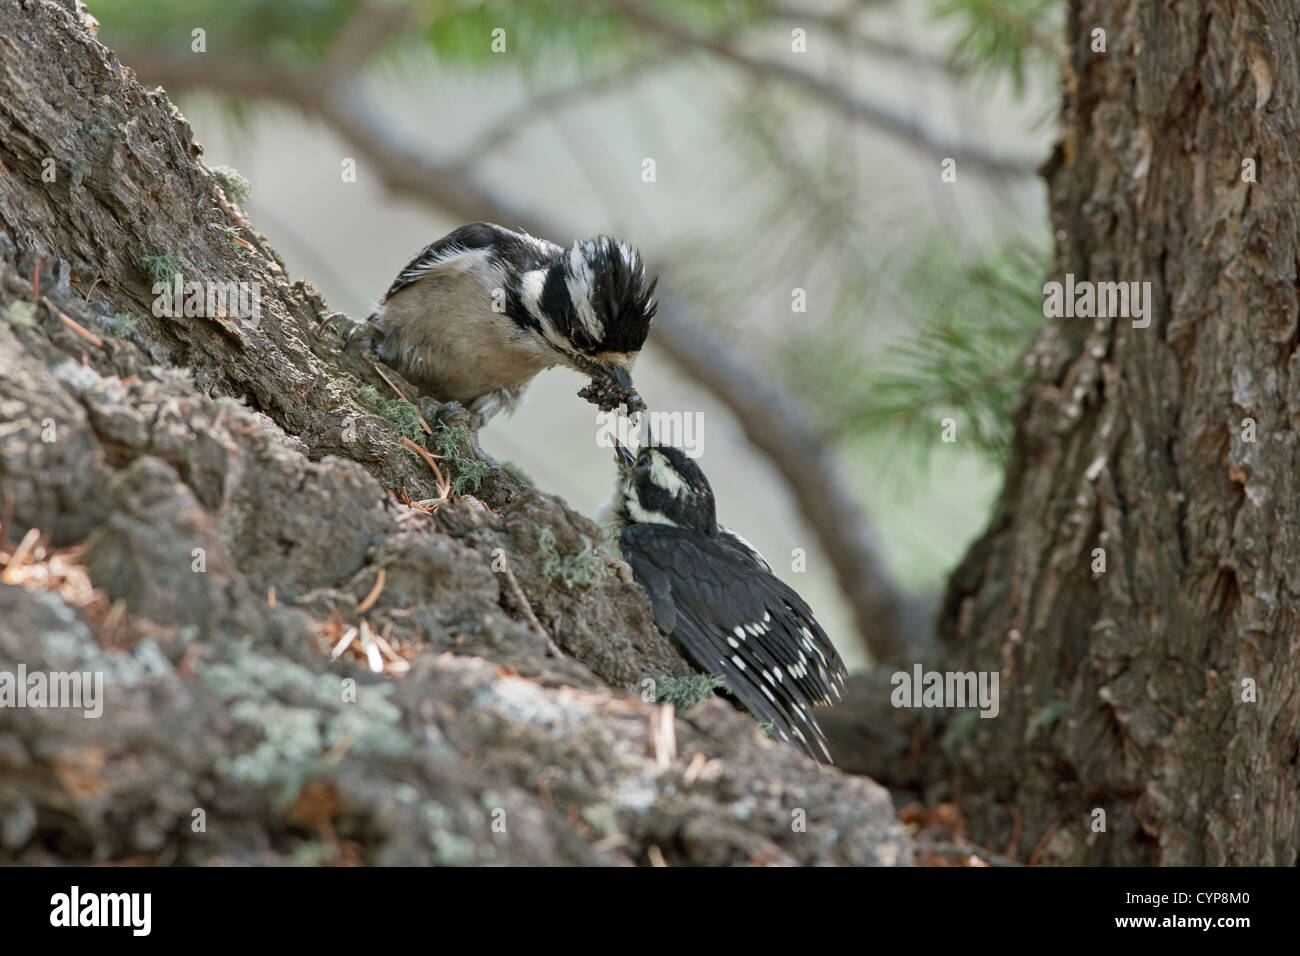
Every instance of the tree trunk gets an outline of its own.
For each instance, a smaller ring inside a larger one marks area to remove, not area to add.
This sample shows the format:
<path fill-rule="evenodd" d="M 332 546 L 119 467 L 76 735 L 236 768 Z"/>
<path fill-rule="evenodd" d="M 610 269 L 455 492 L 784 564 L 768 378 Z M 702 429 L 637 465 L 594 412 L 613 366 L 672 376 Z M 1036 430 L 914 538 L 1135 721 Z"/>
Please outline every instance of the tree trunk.
<path fill-rule="evenodd" d="M 1071 864 L 1295 864 L 1300 837 L 1300 484 L 1297 480 L 1300 369 L 1297 365 L 1297 211 L 1300 205 L 1294 150 L 1300 138 L 1300 11 L 1291 1 L 1151 3 L 1145 0 L 1070 0 L 1061 141 L 1046 168 L 1056 249 L 1052 280 L 1151 282 L 1150 326 L 1122 318 L 1050 320 L 1030 355 L 1034 374 L 1016 409 L 1017 432 L 1003 493 L 989 528 L 951 578 L 938 626 L 950 667 L 1001 671 L 1001 715 L 994 720 L 948 718 L 921 775 L 932 799 L 960 795 L 980 840 L 1021 832 L 1020 856 Z M 1105 29 L 1105 53 L 1092 51 L 1095 28 Z"/>
<path fill-rule="evenodd" d="M 370 362 L 345 351 L 311 285 L 286 280 L 280 261 L 202 165 L 188 126 L 161 90 L 146 90 L 54 0 L 0 0 L 0 864 L 132 861 L 163 863 L 910 863 L 912 848 L 884 790 L 871 781 L 820 768 L 716 697 L 679 714 L 640 695 L 689 668 L 653 623 L 648 600 L 587 519 L 503 469 L 488 468 L 476 488 L 427 510 L 409 502 L 440 496 L 432 468 L 398 438 L 414 421 Z M 261 316 L 160 314 L 153 285 L 160 270 L 198 282 L 254 281 L 261 289 Z M 48 707 L 49 697 L 12 697 L 18 673 L 99 675 L 98 709 Z M 475 466 L 462 440 L 440 445 L 442 470 L 466 480 Z M 418 402 L 412 387 L 390 371 L 387 378 Z"/>

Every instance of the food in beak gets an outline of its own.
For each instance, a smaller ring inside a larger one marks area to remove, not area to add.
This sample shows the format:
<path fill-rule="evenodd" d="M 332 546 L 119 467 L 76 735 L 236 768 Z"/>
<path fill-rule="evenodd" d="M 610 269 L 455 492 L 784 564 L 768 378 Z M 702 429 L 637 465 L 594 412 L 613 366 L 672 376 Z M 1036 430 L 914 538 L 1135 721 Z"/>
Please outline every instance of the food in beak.
<path fill-rule="evenodd" d="M 624 406 L 630 415 L 645 409 L 646 405 L 635 389 L 629 373 L 624 369 L 616 367 L 603 367 L 593 375 L 591 382 L 578 393 L 579 397 L 583 398 L 595 404 L 603 411 L 610 411 L 620 405 Z"/>

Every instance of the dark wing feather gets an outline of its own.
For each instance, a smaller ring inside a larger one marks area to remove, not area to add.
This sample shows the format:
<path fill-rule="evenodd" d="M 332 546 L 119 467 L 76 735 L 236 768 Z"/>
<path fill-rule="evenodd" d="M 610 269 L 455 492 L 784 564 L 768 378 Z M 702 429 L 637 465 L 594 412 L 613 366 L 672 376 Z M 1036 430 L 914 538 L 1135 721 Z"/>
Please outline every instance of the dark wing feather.
<path fill-rule="evenodd" d="M 740 543 L 659 524 L 638 524 L 624 529 L 619 544 L 637 579 L 650 594 L 657 624 L 679 642 L 694 665 L 725 680 L 732 695 L 761 722 L 771 724 L 779 737 L 797 745 L 817 759 L 830 760 L 824 738 L 810 708 L 840 694 L 844 665 L 805 602 L 792 589 L 758 565 Z"/>
<path fill-rule="evenodd" d="M 633 568 L 635 577 L 649 595 L 656 625 L 666 634 L 672 634 L 676 628 L 677 616 L 672 593 L 672 585 L 668 574 L 652 561 L 641 560 L 634 555 L 627 558 Z"/>
<path fill-rule="evenodd" d="M 385 294 L 384 301 L 430 272 L 438 263 L 454 260 L 456 253 L 472 250 L 496 249 L 502 257 L 518 263 L 526 270 L 537 268 L 562 253 L 563 249 L 555 244 L 484 222 L 475 222 L 460 227 L 422 249 L 399 274 Z"/>
<path fill-rule="evenodd" d="M 798 676 L 797 682 L 816 704 L 830 704 L 832 695 L 837 700 L 842 697 L 845 669 L 839 654 L 815 617 L 810 607 L 797 592 L 771 573 L 767 562 L 733 535 L 719 536 L 718 542 L 721 547 L 738 555 L 745 561 L 755 562 L 768 573 L 762 575 L 772 596 L 784 606 L 785 614 L 774 616 L 769 630 L 758 635 L 758 639 L 771 645 L 777 657 L 777 663 L 794 667 L 800 675 L 805 667 L 811 672 L 808 677 Z"/>

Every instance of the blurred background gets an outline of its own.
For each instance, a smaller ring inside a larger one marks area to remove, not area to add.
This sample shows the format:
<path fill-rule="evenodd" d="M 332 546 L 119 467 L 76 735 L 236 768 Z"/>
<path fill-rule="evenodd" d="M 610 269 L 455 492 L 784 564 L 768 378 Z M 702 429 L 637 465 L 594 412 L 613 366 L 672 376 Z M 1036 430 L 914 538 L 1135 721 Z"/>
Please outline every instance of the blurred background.
<path fill-rule="evenodd" d="M 989 518 L 1010 433 L 1009 405 L 1022 379 L 1022 355 L 1042 321 L 1041 286 L 1050 247 L 1043 186 L 1034 173 L 1054 139 L 1059 4 L 1042 0 L 812 0 L 476 2 L 345 0 L 88 0 L 102 39 L 147 83 L 161 83 L 187 116 L 209 167 L 232 166 L 252 187 L 242 207 L 285 260 L 292 277 L 312 281 L 335 310 L 364 317 L 416 250 L 473 217 L 527 228 L 561 244 L 607 232 L 638 245 L 668 298 L 635 374 L 639 390 L 655 411 L 702 412 L 701 465 L 714 485 L 720 520 L 747 537 L 810 602 L 852 668 L 880 655 L 902 605 L 924 607 Z M 596 445 L 595 409 L 574 396 L 584 381 L 558 368 L 538 377 L 517 414 L 493 420 L 481 436 L 485 449 L 589 516 L 608 497 L 613 478 L 610 452 Z M 791 569 L 796 548 L 806 553 L 806 571 Z"/>

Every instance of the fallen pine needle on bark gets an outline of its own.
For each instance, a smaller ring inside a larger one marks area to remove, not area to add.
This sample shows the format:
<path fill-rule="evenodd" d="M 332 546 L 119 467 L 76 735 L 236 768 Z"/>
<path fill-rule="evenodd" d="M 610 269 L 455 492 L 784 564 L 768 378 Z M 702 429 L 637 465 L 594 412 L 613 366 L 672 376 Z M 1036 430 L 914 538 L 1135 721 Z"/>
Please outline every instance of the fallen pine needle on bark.
<path fill-rule="evenodd" d="M 410 663 L 398 654 L 388 642 L 383 634 L 374 633 L 373 636 L 375 643 L 388 659 L 385 670 L 399 676 L 410 670 Z"/>
<path fill-rule="evenodd" d="M 650 716 L 650 736 L 656 764 L 659 770 L 666 770 L 676 759 L 677 753 L 674 718 L 675 709 L 672 703 L 660 705 Z"/>
<path fill-rule="evenodd" d="M 125 602 L 111 603 L 103 592 L 95 587 L 85 569 L 79 562 L 85 550 L 84 543 L 60 550 L 47 547 L 39 528 L 30 528 L 16 545 L 10 543 L 4 530 L 0 527 L 0 583 L 57 594 L 63 601 L 83 614 L 101 642 L 114 634 L 127 618 Z"/>
<path fill-rule="evenodd" d="M 402 400 L 412 404 L 405 394 L 394 384 L 378 365 L 371 363 L 377 373 Z M 422 429 L 429 435 L 434 434 L 432 429 L 422 415 L 419 418 Z"/>
<path fill-rule="evenodd" d="M 353 627 L 347 629 L 343 636 L 330 652 L 331 659 L 338 659 L 356 637 L 358 632 L 357 628 Z"/>
<path fill-rule="evenodd" d="M 33 526 L 23 537 L 16 548 L 7 558 L 5 568 L 6 573 L 3 579 L 6 583 L 18 583 L 8 576 L 9 569 L 20 568 L 32 551 L 40 536 L 40 531 Z"/>
<path fill-rule="evenodd" d="M 78 336 L 89 343 L 99 347 L 103 347 L 104 343 L 102 339 L 78 323 L 70 317 L 60 311 L 59 316 L 64 325 Z"/>
<path fill-rule="evenodd" d="M 373 635 L 368 622 L 362 619 L 359 626 L 359 634 L 362 647 L 365 653 L 367 664 L 373 673 L 384 673 L 384 662 L 380 651 L 373 639 Z"/>
<path fill-rule="evenodd" d="M 615 833 L 601 839 L 592 845 L 592 851 L 599 853 L 606 852 L 614 850 L 626 845 L 630 842 L 627 834 Z"/>
<path fill-rule="evenodd" d="M 551 656 L 557 657 L 561 656 L 561 652 L 535 614 L 528 599 L 508 563 L 504 562 L 503 570 L 514 594 L 526 618 L 537 633 L 545 639 Z"/>
<path fill-rule="evenodd" d="M 346 656 L 359 663 L 363 662 L 368 669 L 389 677 L 404 676 L 410 669 L 412 661 L 425 651 L 424 645 L 405 642 L 390 638 L 391 622 L 386 623 L 381 633 L 367 621 L 361 620 L 356 627 L 345 627 L 335 609 L 329 620 L 316 622 L 313 640 L 317 649 L 334 661 Z"/>
<path fill-rule="evenodd" d="M 381 594 L 384 588 L 386 580 L 386 568 L 380 567 L 377 573 L 377 577 L 375 583 L 369 592 L 357 607 L 357 613 L 362 614 L 371 609 Z"/>
<path fill-rule="evenodd" d="M 958 842 L 922 840 L 915 840 L 914 845 L 918 855 L 918 864 L 924 866 L 997 867 L 1018 867 L 1023 864 L 964 841 Z"/>
<path fill-rule="evenodd" d="M 697 751 L 691 759 L 683 776 L 683 783 L 684 787 L 688 788 L 692 787 L 706 766 L 708 761 L 703 753 Z"/>
<path fill-rule="evenodd" d="M 409 438 L 403 436 L 401 440 L 403 445 L 416 453 L 424 459 L 434 473 L 440 497 L 433 500 L 439 504 L 450 500 L 451 482 L 444 475 L 437 463 L 433 454 Z"/>

